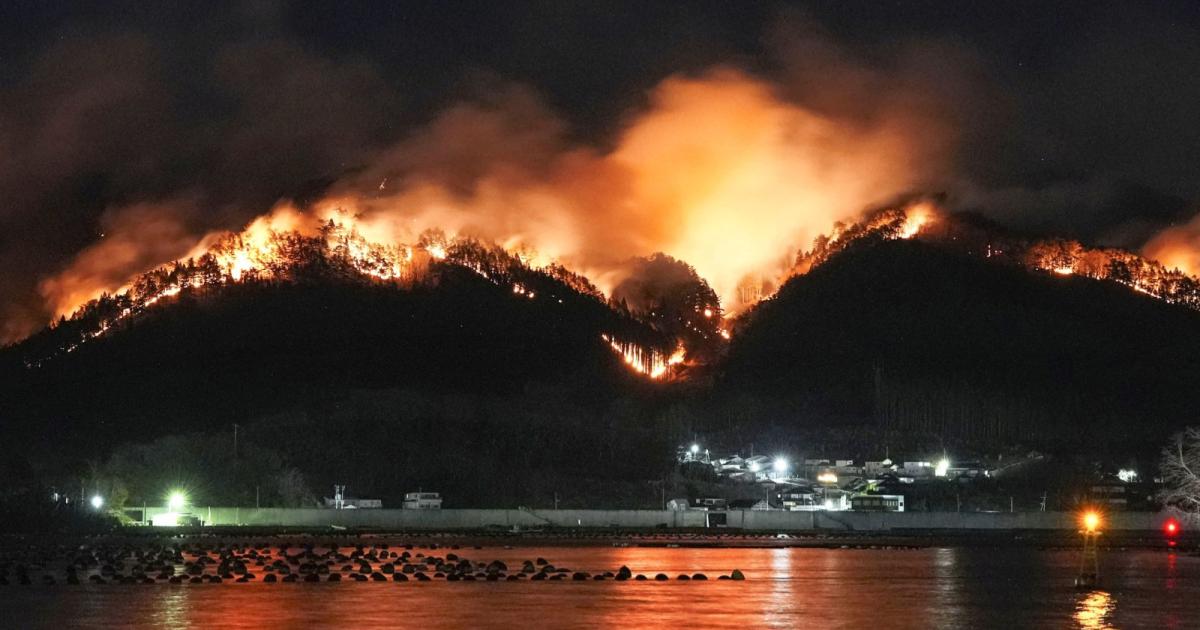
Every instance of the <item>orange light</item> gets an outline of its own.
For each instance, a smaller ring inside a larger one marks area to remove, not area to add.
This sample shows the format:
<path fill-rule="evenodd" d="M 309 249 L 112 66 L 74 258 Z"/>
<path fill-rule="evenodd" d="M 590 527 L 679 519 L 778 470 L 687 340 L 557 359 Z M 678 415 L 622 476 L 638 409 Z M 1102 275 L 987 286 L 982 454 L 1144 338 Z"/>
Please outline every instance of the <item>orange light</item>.
<path fill-rule="evenodd" d="M 1093 532 L 1097 530 L 1101 520 L 1099 514 L 1093 511 L 1089 511 L 1083 517 L 1083 522 L 1085 529 L 1089 532 Z"/>

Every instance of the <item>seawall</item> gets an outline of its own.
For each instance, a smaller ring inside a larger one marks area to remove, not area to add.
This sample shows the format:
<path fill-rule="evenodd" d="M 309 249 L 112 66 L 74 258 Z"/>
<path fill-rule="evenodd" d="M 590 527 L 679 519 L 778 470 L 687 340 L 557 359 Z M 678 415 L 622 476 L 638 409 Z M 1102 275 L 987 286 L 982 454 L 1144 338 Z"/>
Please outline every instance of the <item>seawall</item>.
<path fill-rule="evenodd" d="M 657 529 L 723 528 L 768 532 L 803 532 L 820 531 L 901 533 L 905 530 L 1079 530 L 1081 514 L 1073 512 L 964 513 L 950 512 L 807 512 L 732 510 L 723 511 L 607 510 L 447 509 L 442 510 L 274 508 L 192 507 L 188 511 L 197 516 L 207 525 L 220 526 L 339 527 L 390 530 L 465 530 L 489 528 L 602 528 Z M 1166 513 L 1136 512 L 1114 512 L 1104 515 L 1103 529 L 1110 531 L 1160 531 L 1169 517 Z M 147 511 L 149 518 L 167 512 L 165 508 L 149 507 Z"/>

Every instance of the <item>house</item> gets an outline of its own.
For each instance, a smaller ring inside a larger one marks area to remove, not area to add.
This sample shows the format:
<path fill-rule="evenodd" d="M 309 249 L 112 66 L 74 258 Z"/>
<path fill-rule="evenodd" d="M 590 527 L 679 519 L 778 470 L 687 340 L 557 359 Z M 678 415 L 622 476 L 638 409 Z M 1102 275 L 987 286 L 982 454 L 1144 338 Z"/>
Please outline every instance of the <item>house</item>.
<path fill-rule="evenodd" d="M 822 509 L 829 511 L 845 511 L 850 509 L 850 499 L 851 493 L 847 491 L 833 488 L 821 488 L 821 494 L 820 505 Z"/>
<path fill-rule="evenodd" d="M 821 508 L 816 494 L 811 486 L 789 484 L 777 486 L 776 499 L 777 504 L 784 510 L 799 511 L 809 511 Z"/>
<path fill-rule="evenodd" d="M 905 475 L 915 477 L 926 477 L 933 476 L 935 472 L 935 468 L 932 462 L 926 461 L 905 461 L 901 469 Z"/>
<path fill-rule="evenodd" d="M 685 511 L 690 509 L 690 503 L 688 499 L 684 498 L 675 498 L 667 502 L 666 508 L 671 511 Z"/>
<path fill-rule="evenodd" d="M 868 476 L 877 477 L 885 473 L 894 472 L 897 468 L 889 458 L 881 461 L 866 461 L 863 469 L 863 473 Z"/>
<path fill-rule="evenodd" d="M 844 459 L 835 460 L 833 467 L 837 474 L 843 476 L 862 475 L 864 471 L 864 467 L 855 465 L 854 460 Z"/>
<path fill-rule="evenodd" d="M 951 465 L 948 469 L 948 476 L 952 478 L 964 477 L 971 478 L 986 477 L 991 475 L 983 463 L 976 461 L 970 461 L 968 462 L 957 462 Z"/>
<path fill-rule="evenodd" d="M 442 499 L 438 493 L 426 492 L 410 492 L 406 494 L 402 505 L 403 509 L 441 509 L 442 505 Z"/>
<path fill-rule="evenodd" d="M 728 509 L 728 503 L 727 499 L 721 498 L 711 498 L 699 498 L 691 500 L 690 508 L 701 510 L 724 510 Z"/>

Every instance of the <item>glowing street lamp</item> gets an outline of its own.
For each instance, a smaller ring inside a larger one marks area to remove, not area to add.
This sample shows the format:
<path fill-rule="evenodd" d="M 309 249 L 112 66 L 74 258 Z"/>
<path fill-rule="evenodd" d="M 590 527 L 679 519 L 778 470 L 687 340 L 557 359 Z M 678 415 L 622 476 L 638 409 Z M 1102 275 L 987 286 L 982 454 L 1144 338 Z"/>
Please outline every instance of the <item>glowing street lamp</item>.
<path fill-rule="evenodd" d="M 776 457 L 773 462 L 772 465 L 773 470 L 777 473 L 786 473 L 789 467 L 789 464 L 786 458 L 782 457 Z"/>
<path fill-rule="evenodd" d="M 1089 510 L 1082 515 L 1081 521 L 1084 528 L 1083 533 L 1083 545 L 1080 563 L 1080 571 L 1075 581 L 1075 587 L 1080 588 L 1093 588 L 1097 586 L 1100 580 L 1098 556 L 1098 546 L 1097 541 L 1102 520 L 1100 514 L 1094 510 Z"/>
<path fill-rule="evenodd" d="M 104 499 L 99 495 L 95 495 L 91 498 L 90 502 L 94 510 L 99 510 L 103 507 L 104 503 Z"/>
<path fill-rule="evenodd" d="M 168 496 L 167 505 L 168 509 L 173 512 L 176 512 L 182 509 L 187 503 L 186 495 L 181 491 L 172 491 Z"/>
<path fill-rule="evenodd" d="M 760 471 L 761 467 L 760 463 L 756 461 L 749 463 L 749 468 L 750 472 L 756 473 Z"/>
<path fill-rule="evenodd" d="M 947 476 L 950 465 L 949 459 L 944 457 L 937 462 L 934 473 L 936 477 L 943 477 Z"/>
<path fill-rule="evenodd" d="M 694 455 L 698 454 L 700 448 L 698 444 L 694 443 L 695 444 L 692 444 L 690 448 L 690 452 Z"/>

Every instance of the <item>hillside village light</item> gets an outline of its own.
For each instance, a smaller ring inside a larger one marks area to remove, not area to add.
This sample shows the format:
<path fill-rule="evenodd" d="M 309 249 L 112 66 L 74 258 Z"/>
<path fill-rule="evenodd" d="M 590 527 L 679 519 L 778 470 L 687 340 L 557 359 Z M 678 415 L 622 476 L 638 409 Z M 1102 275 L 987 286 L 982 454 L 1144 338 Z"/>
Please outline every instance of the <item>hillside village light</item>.
<path fill-rule="evenodd" d="M 99 495 L 95 495 L 91 498 L 90 502 L 92 506 L 95 510 L 99 510 L 103 507 L 104 503 L 104 499 Z"/>
<path fill-rule="evenodd" d="M 787 472 L 789 465 L 787 459 L 783 457 L 776 457 L 773 462 L 773 470 L 777 473 L 783 473 Z"/>
<path fill-rule="evenodd" d="M 692 444 L 690 448 L 690 452 L 694 455 L 698 454 L 700 448 L 698 444 L 694 443 L 695 444 Z"/>
<path fill-rule="evenodd" d="M 761 467 L 760 463 L 756 461 L 749 463 L 749 468 L 750 472 L 756 473 L 760 471 Z"/>
<path fill-rule="evenodd" d="M 948 458 L 943 457 L 937 464 L 934 472 L 936 477 L 943 477 L 947 476 L 950 465 Z"/>

